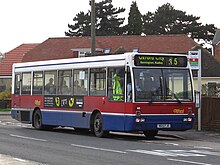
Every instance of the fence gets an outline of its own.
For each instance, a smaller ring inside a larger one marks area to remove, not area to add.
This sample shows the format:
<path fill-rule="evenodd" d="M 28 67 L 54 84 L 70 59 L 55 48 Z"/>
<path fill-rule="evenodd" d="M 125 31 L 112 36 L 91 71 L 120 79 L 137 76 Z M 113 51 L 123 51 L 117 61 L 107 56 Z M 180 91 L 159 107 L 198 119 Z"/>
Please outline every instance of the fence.
<path fill-rule="evenodd" d="M 220 98 L 218 97 L 202 97 L 201 118 L 201 122 L 202 130 L 208 130 L 213 131 L 217 130 L 220 131 Z M 195 127 L 197 127 L 197 118 L 195 122 Z M 197 117 L 197 114 L 196 115 Z"/>
<path fill-rule="evenodd" d="M 202 95 L 205 96 L 209 96 L 220 97 L 220 83 L 212 82 L 207 83 L 209 84 L 203 84 L 202 87 Z"/>
<path fill-rule="evenodd" d="M 11 108 L 11 98 L 6 98 L 4 99 L 0 99 L 0 109 Z"/>

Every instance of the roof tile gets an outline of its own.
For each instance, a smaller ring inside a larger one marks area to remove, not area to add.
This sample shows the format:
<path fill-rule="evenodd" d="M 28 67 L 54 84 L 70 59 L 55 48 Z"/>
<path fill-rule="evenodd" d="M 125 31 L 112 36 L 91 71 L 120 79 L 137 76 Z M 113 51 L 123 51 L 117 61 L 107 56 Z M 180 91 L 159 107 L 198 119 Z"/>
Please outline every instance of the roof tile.
<path fill-rule="evenodd" d="M 186 53 L 194 46 L 198 44 L 185 35 L 155 35 L 139 36 L 133 35 L 135 36 L 129 35 L 131 36 L 96 36 L 96 47 L 101 49 L 110 48 L 113 54 L 119 47 L 123 47 L 126 51 L 131 52 L 133 48 L 139 48 L 139 52 L 165 53 Z M 91 48 L 91 37 L 65 37 L 61 38 L 50 38 L 45 41 L 24 55 L 23 62 L 33 61 L 46 60 L 66 58 L 70 58 L 77 57 L 77 54 L 72 51 L 72 49 L 85 48 Z"/>
<path fill-rule="evenodd" d="M 5 54 L 5 57 L 0 64 L 0 76 L 8 76 L 12 75 L 12 67 L 13 63 L 16 63 L 21 62 L 25 54 L 26 53 L 30 50 L 37 46 L 39 44 L 23 44 L 19 46 Z"/>

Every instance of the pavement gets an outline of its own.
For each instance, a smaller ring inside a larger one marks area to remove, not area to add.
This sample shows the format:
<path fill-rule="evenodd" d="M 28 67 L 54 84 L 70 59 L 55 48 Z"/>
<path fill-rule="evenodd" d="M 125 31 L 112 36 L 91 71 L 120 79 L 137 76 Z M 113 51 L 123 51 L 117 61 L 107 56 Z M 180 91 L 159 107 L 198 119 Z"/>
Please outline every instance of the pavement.
<path fill-rule="evenodd" d="M 158 138 L 164 137 L 167 138 L 175 139 L 190 140 L 203 142 L 217 144 L 215 143 L 220 143 L 220 131 L 207 131 L 203 130 L 199 131 L 195 129 L 191 129 L 193 130 L 181 131 L 159 131 Z M 20 165 L 40 165 L 40 163 L 30 161 L 12 157 L 8 155 L 4 155 L 0 154 L 0 165 L 15 165 L 13 164 Z M 10 115 L 10 112 L 0 112 L 0 115 Z"/>
<path fill-rule="evenodd" d="M 5 111 L 7 112 L 0 112 L 0 115 L 10 115 L 11 112 Z"/>
<path fill-rule="evenodd" d="M 199 131 L 195 129 L 190 129 L 192 130 L 182 131 L 159 131 L 159 136 L 166 137 L 176 138 L 185 140 L 202 141 L 209 142 L 220 143 L 220 131 L 209 131 L 203 130 Z"/>

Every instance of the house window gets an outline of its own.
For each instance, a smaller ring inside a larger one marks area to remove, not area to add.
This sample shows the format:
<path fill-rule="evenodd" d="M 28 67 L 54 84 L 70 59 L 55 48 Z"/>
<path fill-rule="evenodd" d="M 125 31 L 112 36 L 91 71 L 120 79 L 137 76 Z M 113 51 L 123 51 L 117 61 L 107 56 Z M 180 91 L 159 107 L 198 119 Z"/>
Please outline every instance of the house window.
<path fill-rule="evenodd" d="M 86 52 L 83 52 L 79 51 L 78 54 L 78 58 L 85 57 L 86 56 Z"/>
<path fill-rule="evenodd" d="M 138 53 L 139 52 L 139 48 L 134 48 L 133 47 L 132 52 L 134 52 Z"/>
<path fill-rule="evenodd" d="M 109 54 L 111 51 L 111 49 L 109 48 L 105 48 L 104 50 L 104 54 Z"/>

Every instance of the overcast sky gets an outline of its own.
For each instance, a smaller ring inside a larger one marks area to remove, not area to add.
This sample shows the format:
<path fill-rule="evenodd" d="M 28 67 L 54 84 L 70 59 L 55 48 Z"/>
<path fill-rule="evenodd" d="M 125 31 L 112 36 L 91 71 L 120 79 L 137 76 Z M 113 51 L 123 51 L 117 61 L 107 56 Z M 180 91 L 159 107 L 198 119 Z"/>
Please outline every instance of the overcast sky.
<path fill-rule="evenodd" d="M 51 37 L 65 37 L 64 32 L 68 30 L 68 23 L 72 24 L 72 19 L 81 11 L 87 12 L 90 8 L 89 4 L 89 0 L 22 0 L 0 0 L 0 52 L 4 53 L 9 51 L 24 43 L 40 43 Z M 218 28 L 220 28 L 219 0 L 211 0 L 207 1 L 195 0 L 136 0 L 138 6 L 141 14 L 145 14 L 149 11 L 154 12 L 160 6 L 168 2 L 173 5 L 175 9 L 186 11 L 186 14 L 191 14 L 195 16 L 200 16 L 200 21 L 204 24 L 214 24 Z M 121 17 L 127 18 L 130 8 L 130 6 L 133 0 L 113 0 L 114 7 L 123 7 L 127 10 L 125 12 Z M 97 3 L 103 0 L 96 0 Z"/>

